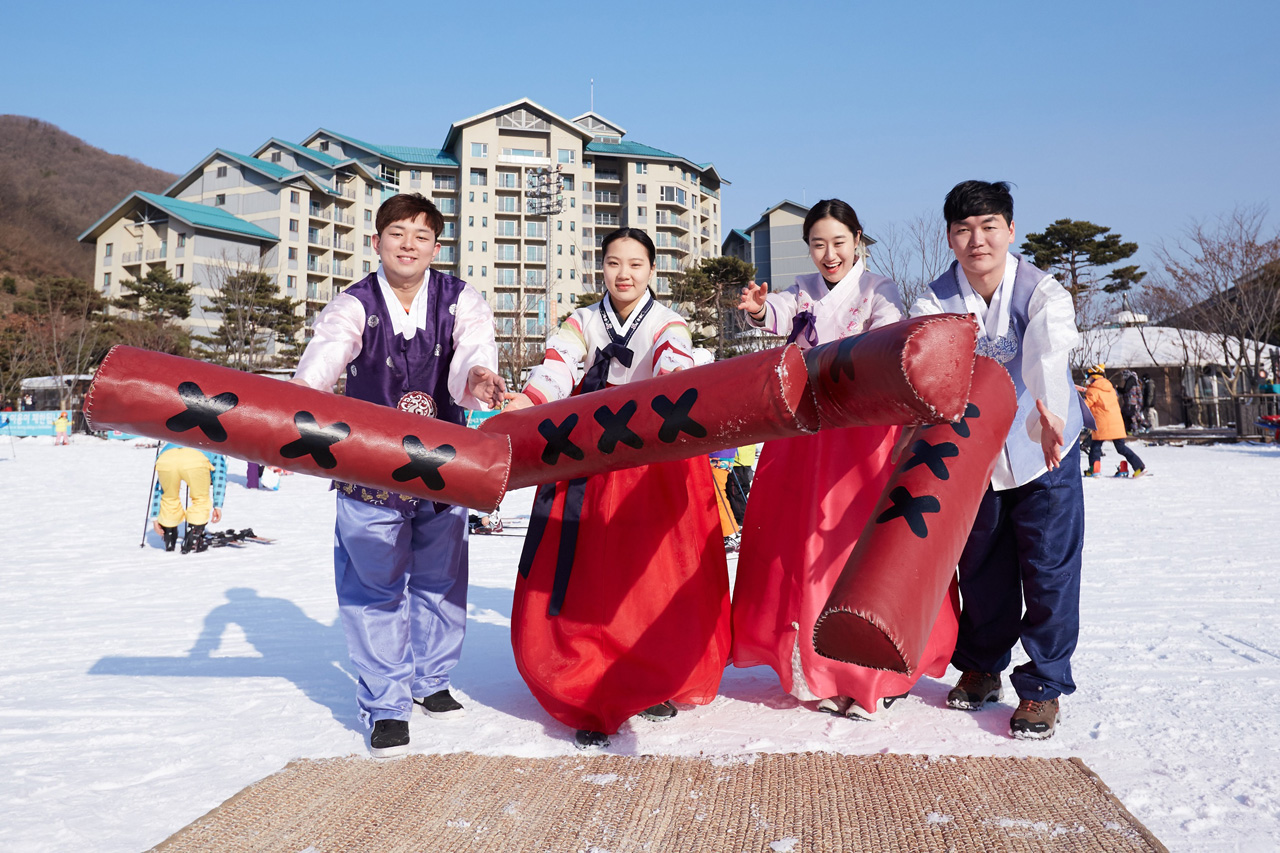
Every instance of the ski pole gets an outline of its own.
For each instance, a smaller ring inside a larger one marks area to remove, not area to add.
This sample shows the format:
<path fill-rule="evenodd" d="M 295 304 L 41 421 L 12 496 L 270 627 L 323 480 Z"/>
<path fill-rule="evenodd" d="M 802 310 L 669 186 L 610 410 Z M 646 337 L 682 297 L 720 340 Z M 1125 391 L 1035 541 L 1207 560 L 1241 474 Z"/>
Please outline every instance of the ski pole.
<path fill-rule="evenodd" d="M 154 498 L 154 493 L 156 474 L 156 463 L 160 454 L 160 449 L 163 442 L 157 442 L 156 453 L 151 470 L 151 478 L 148 491 L 147 505 L 144 520 L 144 526 L 140 543 L 140 548 L 145 547 L 146 534 L 151 525 L 150 509 Z"/>
<path fill-rule="evenodd" d="M 9 435 L 11 446 L 11 457 L 16 460 L 16 447 L 12 431 L 10 419 L 5 418 L 3 427 Z"/>

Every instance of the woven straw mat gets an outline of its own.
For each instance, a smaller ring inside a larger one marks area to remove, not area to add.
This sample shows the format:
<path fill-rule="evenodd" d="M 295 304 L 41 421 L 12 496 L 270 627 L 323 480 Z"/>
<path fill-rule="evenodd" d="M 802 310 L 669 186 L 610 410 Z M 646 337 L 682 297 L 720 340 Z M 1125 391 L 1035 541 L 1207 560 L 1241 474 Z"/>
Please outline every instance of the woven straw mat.
<path fill-rule="evenodd" d="M 860 756 L 808 753 L 711 759 L 601 755 L 542 758 L 490 757 L 470 754 L 414 755 L 389 761 L 354 758 L 294 761 L 281 771 L 249 787 L 153 849 L 167 853 L 186 851 L 314 853 L 421 853 L 427 851 L 588 851 L 592 853 L 684 853 L 848 851 L 1161 851 L 1165 849 L 1078 759 L 889 756 Z"/>

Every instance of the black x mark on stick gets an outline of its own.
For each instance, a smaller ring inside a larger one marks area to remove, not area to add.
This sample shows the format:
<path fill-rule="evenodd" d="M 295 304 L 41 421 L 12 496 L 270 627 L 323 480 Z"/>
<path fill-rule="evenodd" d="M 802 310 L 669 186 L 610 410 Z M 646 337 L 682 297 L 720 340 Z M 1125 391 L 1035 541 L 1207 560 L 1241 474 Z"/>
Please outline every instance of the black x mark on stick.
<path fill-rule="evenodd" d="M 337 462 L 329 448 L 349 435 L 350 427 L 341 421 L 325 427 L 320 427 L 312 413 L 305 411 L 295 413 L 294 422 L 300 434 L 300 438 L 281 447 L 279 452 L 283 458 L 292 459 L 308 455 L 322 468 L 328 470 L 336 467 Z"/>
<path fill-rule="evenodd" d="M 410 458 L 409 462 L 394 471 L 391 476 L 398 482 L 407 482 L 419 477 L 428 489 L 438 491 L 444 488 L 445 483 L 439 469 L 456 457 L 456 450 L 453 446 L 445 444 L 428 450 L 417 437 L 412 435 L 403 437 L 402 446 Z"/>
<path fill-rule="evenodd" d="M 889 496 L 894 505 L 875 519 L 878 524 L 900 517 L 906 520 L 911 531 L 919 538 L 927 538 L 928 531 L 924 517 L 924 513 L 936 513 L 940 511 L 940 503 L 936 497 L 929 495 L 913 497 L 905 487 L 899 486 L 893 489 Z"/>
<path fill-rule="evenodd" d="M 198 427 L 209 440 L 216 442 L 226 441 L 227 432 L 217 418 L 238 405 L 238 396 L 231 392 L 224 392 L 211 397 L 204 394 L 198 384 L 188 381 L 179 384 L 177 390 L 187 410 L 169 418 L 166 422 L 166 429 L 179 433 Z"/>

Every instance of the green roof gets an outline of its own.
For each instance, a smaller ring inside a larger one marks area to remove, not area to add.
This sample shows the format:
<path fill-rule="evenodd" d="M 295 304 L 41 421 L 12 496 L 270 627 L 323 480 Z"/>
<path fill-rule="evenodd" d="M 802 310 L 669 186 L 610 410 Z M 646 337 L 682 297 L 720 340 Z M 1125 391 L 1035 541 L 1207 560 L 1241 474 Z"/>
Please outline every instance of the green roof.
<path fill-rule="evenodd" d="M 335 165 L 341 161 L 326 152 L 321 151 L 273 137 L 271 142 L 294 151 L 318 162 L 330 166 Z"/>
<path fill-rule="evenodd" d="M 440 165 L 457 167 L 461 165 L 459 161 L 441 149 L 398 146 L 380 146 L 378 150 L 390 158 L 412 165 Z"/>
<path fill-rule="evenodd" d="M 265 240 L 278 241 L 279 238 L 259 226 L 235 216 L 222 209 L 208 205 L 186 201 L 152 193 L 137 191 L 133 195 L 196 227 L 236 233 Z"/>
<path fill-rule="evenodd" d="M 274 179 L 279 180 L 287 176 L 296 174 L 295 170 L 288 169 L 278 164 L 223 149 L 217 149 L 218 153 L 261 171 Z"/>
<path fill-rule="evenodd" d="M 440 165 L 458 167 L 460 162 L 441 149 L 404 146 L 383 146 L 370 143 L 336 132 L 325 130 L 324 132 L 336 138 L 353 144 L 384 157 L 412 165 Z"/>
<path fill-rule="evenodd" d="M 630 141 L 624 141 L 617 143 L 604 143 L 592 141 L 586 145 L 586 151 L 594 153 L 609 154 L 620 156 L 643 156 L 685 160 L 692 163 L 681 156 L 639 143 Z"/>
<path fill-rule="evenodd" d="M 747 242 L 751 242 L 752 240 L 751 236 L 744 231 L 740 229 L 732 229 L 731 233 L 737 235 Z"/>

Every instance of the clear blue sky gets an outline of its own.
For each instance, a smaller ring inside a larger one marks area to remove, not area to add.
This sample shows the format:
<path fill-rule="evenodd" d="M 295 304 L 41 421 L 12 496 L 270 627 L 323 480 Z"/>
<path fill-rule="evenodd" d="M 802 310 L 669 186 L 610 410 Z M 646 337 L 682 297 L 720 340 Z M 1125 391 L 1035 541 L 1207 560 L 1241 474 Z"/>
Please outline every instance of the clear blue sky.
<path fill-rule="evenodd" d="M 321 125 L 376 143 L 439 146 L 451 122 L 526 96 L 567 118 L 588 110 L 592 77 L 596 111 L 627 128 L 629 138 L 715 165 L 732 184 L 723 194 L 724 227 L 745 227 L 783 197 L 802 202 L 835 195 L 853 203 L 873 237 L 878 224 L 935 211 L 954 182 L 973 177 L 1014 181 L 1019 236 L 1063 217 L 1093 220 L 1143 245 L 1137 260 L 1148 266 L 1154 241 L 1175 238 L 1191 219 L 1225 213 L 1238 204 L 1267 203 L 1280 215 L 1280 49 L 1280 4 L 1273 2 L 868 3 L 512 2 L 290 3 L 53 2 L 5 5 L 0 63 L 0 112 L 39 117 L 97 146 L 172 172 L 184 172 L 215 147 L 248 152 L 272 135 L 297 141 Z"/>

